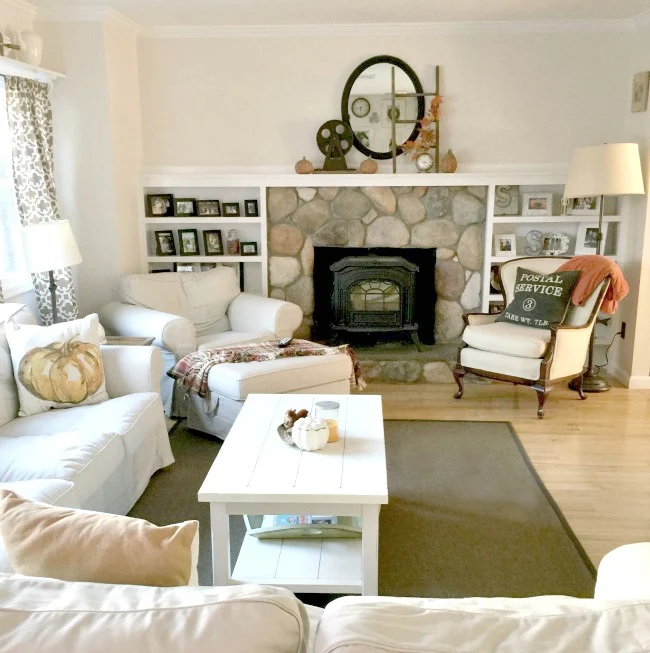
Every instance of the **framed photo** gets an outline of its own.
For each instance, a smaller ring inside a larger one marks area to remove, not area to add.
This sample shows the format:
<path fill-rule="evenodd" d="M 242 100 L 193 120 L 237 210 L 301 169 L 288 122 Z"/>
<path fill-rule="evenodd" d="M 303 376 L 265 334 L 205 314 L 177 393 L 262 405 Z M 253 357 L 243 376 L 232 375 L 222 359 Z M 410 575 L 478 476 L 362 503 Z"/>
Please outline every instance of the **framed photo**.
<path fill-rule="evenodd" d="M 146 197 L 146 209 L 147 217 L 173 217 L 174 213 L 174 198 L 172 194 L 148 194 Z"/>
<path fill-rule="evenodd" d="M 180 251 L 180 256 L 196 256 L 200 254 L 199 248 L 198 231 L 195 229 L 180 229 L 178 231 Z"/>
<path fill-rule="evenodd" d="M 223 244 L 221 230 L 204 230 L 203 232 L 204 252 L 206 256 L 220 255 L 224 254 Z"/>
<path fill-rule="evenodd" d="M 154 232 L 156 244 L 156 256 L 172 256 L 176 255 L 175 245 L 173 231 L 169 230 L 170 231 L 156 231 Z"/>
<path fill-rule="evenodd" d="M 552 215 L 552 206 L 553 194 L 549 192 L 541 192 L 539 193 L 525 193 L 523 197 L 523 206 L 522 215 L 527 216 L 548 216 Z"/>
<path fill-rule="evenodd" d="M 187 217 L 196 215 L 196 200 L 193 198 L 175 198 L 174 201 L 174 209 L 176 217 Z"/>
<path fill-rule="evenodd" d="M 490 274 L 490 289 L 489 287 L 490 294 L 502 294 L 503 290 L 500 281 L 500 265 L 491 265 Z"/>
<path fill-rule="evenodd" d="M 200 266 L 200 271 L 202 272 L 209 271 L 216 268 L 218 264 L 214 263 L 201 263 Z"/>
<path fill-rule="evenodd" d="M 259 217 L 259 210 L 258 201 L 255 199 L 251 199 L 249 200 L 245 200 L 244 203 L 245 216 L 252 217 Z"/>
<path fill-rule="evenodd" d="M 497 185 L 495 188 L 494 213 L 495 216 L 500 216 L 519 215 L 519 186 L 507 185 Z"/>
<path fill-rule="evenodd" d="M 221 216 L 221 208 L 219 200 L 196 200 L 196 212 L 198 216 L 203 217 L 217 217 Z"/>
<path fill-rule="evenodd" d="M 631 112 L 644 112 L 647 110 L 648 102 L 648 95 L 650 76 L 650 71 L 643 71 L 645 72 L 636 73 L 633 77 Z"/>
<path fill-rule="evenodd" d="M 390 99 L 384 99 L 382 102 L 382 126 L 390 126 L 392 117 L 392 107 Z M 405 99 L 397 99 L 395 102 L 395 120 L 405 119 L 405 115 L 406 103 Z"/>
<path fill-rule="evenodd" d="M 495 257 L 506 258 L 511 258 L 516 256 L 516 239 L 515 234 L 494 234 L 494 243 Z"/>
<path fill-rule="evenodd" d="M 195 272 L 196 270 L 194 265 L 192 264 L 180 264 L 176 263 L 175 265 L 174 263 L 174 271 L 177 272 Z"/>
<path fill-rule="evenodd" d="M 592 224 L 588 223 L 579 223 L 576 241 L 575 254 L 596 254 L 598 241 L 598 226 L 596 223 Z M 608 224 L 603 222 L 602 229 L 602 237 L 601 252 L 605 251 L 605 246 Z"/>
<path fill-rule="evenodd" d="M 242 256 L 254 256 L 258 255 L 258 248 L 256 242 L 240 242 L 240 252 Z"/>
<path fill-rule="evenodd" d="M 222 205 L 223 216 L 228 217 L 240 217 L 240 206 L 239 202 L 229 203 L 224 202 Z"/>
<path fill-rule="evenodd" d="M 589 196 L 591 197 L 569 198 L 568 211 L 570 215 L 599 215 L 600 207 L 601 196 Z"/>

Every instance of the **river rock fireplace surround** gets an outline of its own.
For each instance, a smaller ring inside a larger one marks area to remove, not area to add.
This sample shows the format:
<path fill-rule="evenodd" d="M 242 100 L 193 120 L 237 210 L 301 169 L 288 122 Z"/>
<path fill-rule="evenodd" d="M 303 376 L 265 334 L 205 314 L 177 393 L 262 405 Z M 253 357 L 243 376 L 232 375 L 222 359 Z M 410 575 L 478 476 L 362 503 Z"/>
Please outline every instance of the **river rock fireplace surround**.
<path fill-rule="evenodd" d="M 319 338 L 323 324 L 319 311 L 319 284 L 327 282 L 314 263 L 316 252 L 338 247 L 347 251 L 340 258 L 357 256 L 372 250 L 391 249 L 390 256 L 401 256 L 409 262 L 408 251 L 413 250 L 433 250 L 433 262 L 429 273 L 433 297 L 425 306 L 429 319 L 428 334 L 424 334 L 422 315 L 416 312 L 417 332 L 429 355 L 419 360 L 386 360 L 360 356 L 366 377 L 384 380 L 451 380 L 450 365 L 463 328 L 462 314 L 466 311 L 479 310 L 486 211 L 486 187 L 440 186 L 421 187 L 404 186 L 274 187 L 267 190 L 269 270 L 269 296 L 291 301 L 301 306 L 305 317 L 297 336 Z M 438 360 L 432 360 L 432 341 L 436 347 L 447 344 Z M 410 261 L 420 268 L 421 263 Z"/>

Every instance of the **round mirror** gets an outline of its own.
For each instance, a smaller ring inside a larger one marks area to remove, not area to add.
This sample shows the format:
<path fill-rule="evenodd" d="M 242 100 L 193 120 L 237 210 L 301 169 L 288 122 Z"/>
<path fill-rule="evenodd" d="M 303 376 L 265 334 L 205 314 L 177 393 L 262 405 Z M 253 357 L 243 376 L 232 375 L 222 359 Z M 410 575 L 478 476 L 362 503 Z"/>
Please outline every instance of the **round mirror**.
<path fill-rule="evenodd" d="M 388 159 L 392 158 L 391 147 L 391 68 L 395 68 L 395 93 L 424 93 L 416 73 L 404 61 L 386 54 L 365 60 L 351 74 L 346 84 L 342 98 L 342 121 L 350 125 L 354 134 L 354 146 L 366 156 L 376 159 Z M 402 153 L 401 144 L 408 140 L 416 140 L 421 126 L 417 121 L 424 117 L 425 109 L 424 97 L 395 97 L 395 119 L 409 121 L 396 124 L 397 155 Z"/>

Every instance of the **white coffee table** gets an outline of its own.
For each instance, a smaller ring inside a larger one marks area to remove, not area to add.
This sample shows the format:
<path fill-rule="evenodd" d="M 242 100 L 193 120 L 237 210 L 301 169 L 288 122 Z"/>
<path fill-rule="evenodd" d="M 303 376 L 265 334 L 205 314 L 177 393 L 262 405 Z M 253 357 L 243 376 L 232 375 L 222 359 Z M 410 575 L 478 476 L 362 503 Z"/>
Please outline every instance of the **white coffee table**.
<path fill-rule="evenodd" d="M 280 394 L 276 395 L 249 395 L 228 436 L 198 493 L 198 501 L 210 503 L 213 573 L 213 584 L 253 583 L 282 586 L 298 592 L 353 593 L 376 595 L 378 591 L 378 523 L 380 506 L 388 502 L 386 467 L 381 397 L 377 395 L 312 395 Z M 229 519 L 230 514 L 282 514 L 356 516 L 362 519 L 362 537 L 358 539 L 308 539 L 260 540 L 247 533 L 231 577 Z M 340 439 L 317 452 L 304 452 L 283 442 L 276 431 L 286 410 L 292 408 L 311 408 L 318 399 L 334 399 L 340 403 Z"/>

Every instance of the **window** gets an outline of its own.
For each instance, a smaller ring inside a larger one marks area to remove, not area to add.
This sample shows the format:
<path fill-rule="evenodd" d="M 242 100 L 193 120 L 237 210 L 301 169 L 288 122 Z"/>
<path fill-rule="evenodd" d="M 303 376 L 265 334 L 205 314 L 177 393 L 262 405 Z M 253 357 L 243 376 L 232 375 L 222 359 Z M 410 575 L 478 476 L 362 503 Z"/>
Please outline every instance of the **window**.
<path fill-rule="evenodd" d="M 11 158 L 11 145 L 6 107 L 4 77 L 0 76 L 0 277 L 2 281 L 2 288 L 5 301 L 12 296 L 32 289 L 31 277 L 24 269 L 22 258 L 22 245 L 20 241 L 20 223 L 17 210 L 14 191 Z"/>

